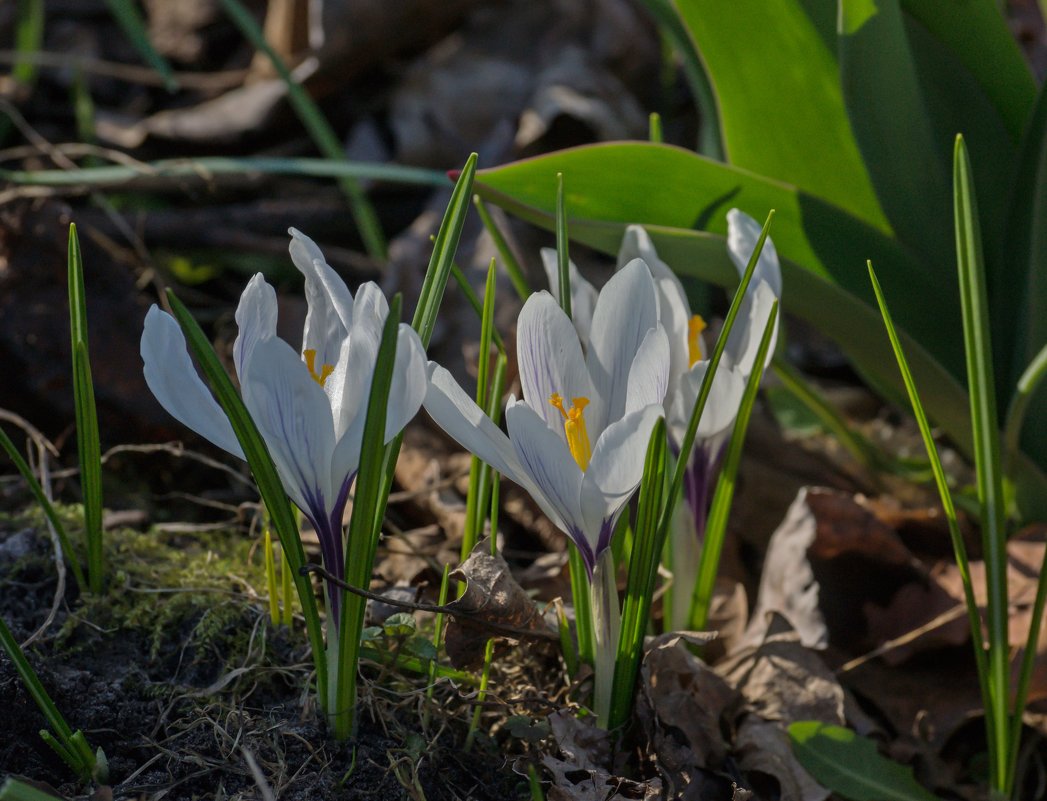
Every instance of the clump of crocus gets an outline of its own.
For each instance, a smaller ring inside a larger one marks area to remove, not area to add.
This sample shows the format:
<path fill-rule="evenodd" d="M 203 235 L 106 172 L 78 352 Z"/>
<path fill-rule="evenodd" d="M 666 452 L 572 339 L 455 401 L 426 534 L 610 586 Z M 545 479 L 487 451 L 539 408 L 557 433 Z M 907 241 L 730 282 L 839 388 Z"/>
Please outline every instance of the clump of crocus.
<path fill-rule="evenodd" d="M 659 323 L 657 291 L 649 268 L 638 259 L 615 274 L 593 302 L 587 349 L 583 350 L 576 327 L 548 292 L 538 292 L 526 300 L 517 325 L 517 352 L 523 399 L 509 398 L 505 414 L 508 436 L 495 426 L 444 368 L 430 362 L 430 383 L 424 406 L 436 422 L 459 443 L 529 492 L 551 521 L 574 541 L 585 564 L 592 598 L 595 657 L 594 706 L 600 721 L 606 720 L 616 651 L 619 613 L 610 544 L 617 520 L 639 485 L 651 429 L 661 415 L 669 376 L 669 342 Z"/>
<path fill-rule="evenodd" d="M 368 400 L 388 305 L 380 289 L 371 282 L 361 286 L 354 297 L 311 239 L 291 228 L 290 256 L 304 277 L 308 309 L 300 352 L 276 335 L 277 301 L 275 292 L 260 273 L 250 280 L 240 299 L 235 318 L 240 330 L 233 347 L 233 360 L 244 403 L 267 446 L 287 494 L 316 529 L 326 570 L 344 580 L 343 515 L 349 491 L 358 470 Z M 155 396 L 172 416 L 217 446 L 240 458 L 245 458 L 230 423 L 192 365 L 181 328 L 172 317 L 155 306 L 147 314 L 141 346 L 146 382 Z M 427 384 L 425 353 L 417 334 L 409 325 L 400 324 L 384 440 L 391 441 L 416 414 L 425 395 Z M 336 656 L 340 592 L 328 585 L 327 651 L 330 662 Z M 338 664 L 329 665 L 331 676 L 337 675 Z"/>

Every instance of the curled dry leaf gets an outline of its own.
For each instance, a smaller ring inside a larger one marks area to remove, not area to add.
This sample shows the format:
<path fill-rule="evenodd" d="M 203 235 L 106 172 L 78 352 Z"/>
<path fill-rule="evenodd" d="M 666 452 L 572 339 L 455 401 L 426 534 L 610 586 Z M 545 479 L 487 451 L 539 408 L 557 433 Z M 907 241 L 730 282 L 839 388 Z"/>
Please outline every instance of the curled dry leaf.
<path fill-rule="evenodd" d="M 449 659 L 456 668 L 469 669 L 477 667 L 482 663 L 486 642 L 493 636 L 498 636 L 499 632 L 482 624 L 487 621 L 503 629 L 507 627 L 523 632 L 532 632 L 541 636 L 554 634 L 544 621 L 541 611 L 514 579 L 508 565 L 500 555 L 491 555 L 489 539 L 477 544 L 467 560 L 450 575 L 452 580 L 466 582 L 466 589 L 462 596 L 448 605 L 451 609 L 452 618 L 447 627 L 445 646 Z M 454 615 L 454 611 L 461 611 L 462 615 Z"/>

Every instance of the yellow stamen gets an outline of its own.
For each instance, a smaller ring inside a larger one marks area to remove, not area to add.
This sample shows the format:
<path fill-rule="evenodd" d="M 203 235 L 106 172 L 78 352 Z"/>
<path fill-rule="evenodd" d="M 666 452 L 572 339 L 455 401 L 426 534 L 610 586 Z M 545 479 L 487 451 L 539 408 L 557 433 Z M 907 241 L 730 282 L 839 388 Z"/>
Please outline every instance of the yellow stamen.
<path fill-rule="evenodd" d="M 695 315 L 691 317 L 688 326 L 688 339 L 689 361 L 690 366 L 692 366 L 704 358 L 704 349 L 701 334 L 707 325 L 703 318 L 699 315 Z"/>
<path fill-rule="evenodd" d="M 303 356 L 311 376 L 317 383 L 323 386 L 329 376 L 333 373 L 334 369 L 333 365 L 327 364 L 323 365 L 319 373 L 315 370 L 316 354 L 316 349 L 307 349 L 303 351 Z"/>
<path fill-rule="evenodd" d="M 569 449 L 577 464 L 583 472 L 587 470 L 591 457 L 591 446 L 584 418 L 583 410 L 590 403 L 586 397 L 577 397 L 572 399 L 572 405 L 571 409 L 565 409 L 562 396 L 558 393 L 553 393 L 549 399 L 550 404 L 561 412 L 564 418 L 564 429 Z"/>

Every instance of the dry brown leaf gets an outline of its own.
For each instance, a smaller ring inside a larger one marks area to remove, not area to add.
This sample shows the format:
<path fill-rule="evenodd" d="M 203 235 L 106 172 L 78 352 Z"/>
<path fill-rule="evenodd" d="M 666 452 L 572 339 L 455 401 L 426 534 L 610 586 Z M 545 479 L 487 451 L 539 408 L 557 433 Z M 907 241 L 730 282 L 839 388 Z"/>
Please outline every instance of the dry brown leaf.
<path fill-rule="evenodd" d="M 482 663 L 487 640 L 500 634 L 497 630 L 482 624 L 489 621 L 499 627 L 509 627 L 522 631 L 551 633 L 540 610 L 514 579 L 508 565 L 501 555 L 491 555 L 489 539 L 477 544 L 467 560 L 450 575 L 452 580 L 466 582 L 466 589 L 462 596 L 448 605 L 452 609 L 465 614 L 456 615 L 452 612 L 452 618 L 447 627 L 445 645 L 449 659 L 456 668 L 469 669 L 477 667 Z"/>

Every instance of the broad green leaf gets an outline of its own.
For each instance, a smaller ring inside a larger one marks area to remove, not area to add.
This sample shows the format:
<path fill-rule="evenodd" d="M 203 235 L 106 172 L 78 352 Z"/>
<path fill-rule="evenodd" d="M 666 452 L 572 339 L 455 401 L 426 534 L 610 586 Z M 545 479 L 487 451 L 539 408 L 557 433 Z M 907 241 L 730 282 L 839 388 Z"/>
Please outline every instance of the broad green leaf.
<path fill-rule="evenodd" d="M 997 253 L 1005 224 L 1009 197 L 1012 187 L 1017 148 L 1003 118 L 985 92 L 983 87 L 958 56 L 917 22 L 907 18 L 906 33 L 921 89 L 927 118 L 932 128 L 935 143 L 941 150 L 946 177 L 951 170 L 952 146 L 957 133 L 963 134 L 972 158 L 973 174 L 978 191 L 980 217 L 987 255 Z M 949 217 L 950 192 L 944 208 L 935 212 L 945 222 Z M 938 253 L 938 260 L 951 263 L 947 253 Z M 951 250 L 951 238 L 945 250 Z"/>
<path fill-rule="evenodd" d="M 732 287 L 738 276 L 727 255 L 724 237 L 726 211 L 733 205 L 760 219 L 772 208 L 777 211 L 773 239 L 783 262 L 784 310 L 805 319 L 841 346 L 858 370 L 891 398 L 903 398 L 904 387 L 893 366 L 893 355 L 888 343 L 869 333 L 880 329 L 881 321 L 865 277 L 865 259 L 873 258 L 902 328 L 901 337 L 933 419 L 967 455 L 973 453 L 966 390 L 955 376 L 964 374 L 959 304 L 921 275 L 919 263 L 900 244 L 835 207 L 778 183 L 670 146 L 641 143 L 615 143 L 572 149 L 479 172 L 476 189 L 481 195 L 533 223 L 552 229 L 556 172 L 568 176 L 568 205 L 572 213 L 571 232 L 575 240 L 608 253 L 617 253 L 626 223 L 645 224 L 662 258 L 679 273 Z M 1015 474 L 1019 506 L 1025 514 L 1047 513 L 1047 477 L 1023 455 Z"/>
<path fill-rule="evenodd" d="M 903 8 L 907 13 L 960 59 L 981 85 L 1004 121 L 1013 141 L 1017 142 L 1022 134 L 1036 95 L 1035 81 L 995 0 L 902 0 Z"/>
<path fill-rule="evenodd" d="M 880 755 L 873 741 L 845 728 L 816 721 L 797 721 L 788 727 L 794 754 L 806 770 L 821 784 L 835 793 L 852 801 L 937 801 L 936 797 L 916 782 L 912 770 Z"/>
<path fill-rule="evenodd" d="M 755 0 L 676 0 L 676 6 L 699 52 L 715 92 L 727 160 L 734 165 L 789 183 L 834 203 L 882 231 L 890 230 L 849 125 L 841 92 L 834 46 L 825 36 L 837 13 L 834 4 L 825 0 L 768 4 Z"/>
<path fill-rule="evenodd" d="M 843 96 L 852 129 L 881 204 L 898 238 L 920 254 L 936 279 L 954 278 L 947 248 L 952 236 L 948 213 L 950 196 L 945 160 L 951 138 L 937 142 L 929 120 L 897 0 L 882 0 L 874 5 L 865 0 L 840 0 L 838 30 L 839 70 Z"/>
<path fill-rule="evenodd" d="M 1008 322 L 1014 332 L 1013 357 L 1009 386 L 1013 384 L 1047 342 L 1047 84 L 1041 91 L 1023 143 L 1016 171 L 1016 182 L 1008 216 L 1008 230 L 999 267 L 993 275 L 993 314 L 999 323 Z M 1041 444 L 1047 442 L 1047 387 L 1041 384 L 1030 401 L 1022 442 L 1030 453 L 1045 452 Z M 1008 325 L 998 326 L 1001 335 L 1006 336 Z"/>

